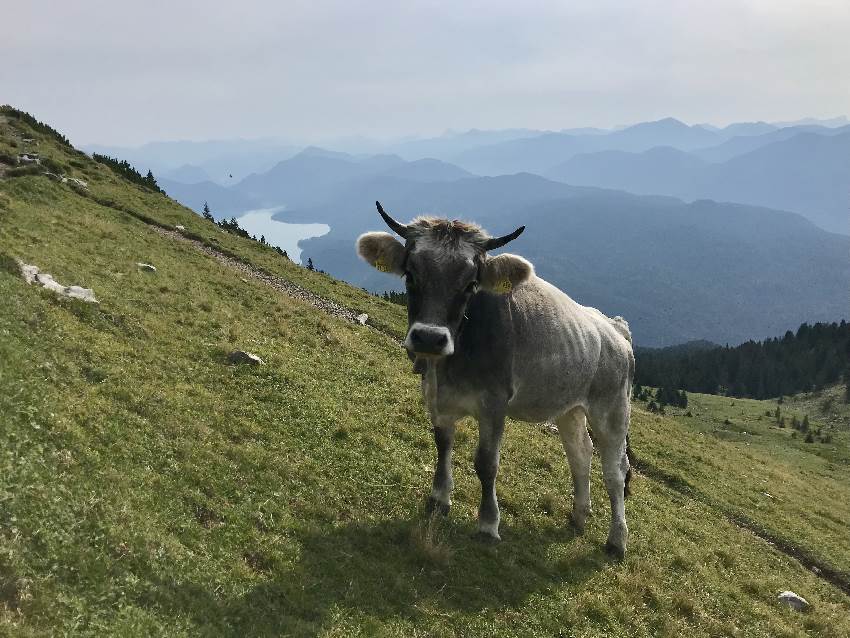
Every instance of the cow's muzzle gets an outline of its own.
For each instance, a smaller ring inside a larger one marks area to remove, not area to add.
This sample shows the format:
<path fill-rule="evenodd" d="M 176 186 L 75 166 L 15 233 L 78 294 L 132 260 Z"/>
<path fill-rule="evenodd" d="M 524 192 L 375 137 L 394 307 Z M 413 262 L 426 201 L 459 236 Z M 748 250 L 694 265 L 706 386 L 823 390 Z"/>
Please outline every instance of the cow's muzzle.
<path fill-rule="evenodd" d="M 454 352 L 452 336 L 448 328 L 441 326 L 430 325 L 416 322 L 412 325 L 405 341 L 405 346 L 409 351 L 419 355 L 442 356 L 449 356 Z"/>

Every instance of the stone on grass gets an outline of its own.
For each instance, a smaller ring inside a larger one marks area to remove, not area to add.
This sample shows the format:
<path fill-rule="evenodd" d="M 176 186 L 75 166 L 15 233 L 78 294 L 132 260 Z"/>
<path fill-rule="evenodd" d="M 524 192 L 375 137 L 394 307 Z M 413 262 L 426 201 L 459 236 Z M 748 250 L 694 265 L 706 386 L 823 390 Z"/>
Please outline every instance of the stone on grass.
<path fill-rule="evenodd" d="M 142 270 L 148 272 L 155 272 L 157 271 L 156 267 L 150 264 L 144 263 L 136 263 L 137 267 Z"/>
<path fill-rule="evenodd" d="M 362 325 L 366 325 L 366 324 L 368 320 L 368 314 L 364 313 L 357 315 L 356 320 Z"/>
<path fill-rule="evenodd" d="M 784 591 L 779 593 L 777 599 L 783 604 L 797 611 L 804 611 L 810 607 L 808 601 L 794 592 L 790 591 Z"/>
<path fill-rule="evenodd" d="M 177 225 L 175 226 L 176 230 L 180 231 L 184 231 L 185 229 L 186 228 L 182 225 Z"/>
<path fill-rule="evenodd" d="M 264 365 L 264 361 L 258 356 L 252 353 L 240 350 L 234 350 L 228 355 L 227 360 L 229 364 L 234 365 L 244 364 L 255 365 Z"/>
<path fill-rule="evenodd" d="M 28 264 L 18 261 L 19 267 L 24 278 L 28 284 L 37 284 L 60 295 L 67 297 L 81 300 L 90 303 L 99 303 L 94 294 L 93 290 L 75 285 L 69 286 L 65 286 L 55 280 L 50 274 L 41 272 L 37 266 Z"/>

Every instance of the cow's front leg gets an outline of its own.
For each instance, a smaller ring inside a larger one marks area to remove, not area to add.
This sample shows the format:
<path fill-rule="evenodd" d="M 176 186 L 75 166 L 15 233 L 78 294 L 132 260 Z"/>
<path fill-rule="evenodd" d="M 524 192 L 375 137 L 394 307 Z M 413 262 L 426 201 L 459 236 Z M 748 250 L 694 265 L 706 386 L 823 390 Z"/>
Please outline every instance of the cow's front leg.
<path fill-rule="evenodd" d="M 456 424 L 455 419 L 447 417 L 440 417 L 432 419 L 437 455 L 437 461 L 433 481 L 431 494 L 428 500 L 427 509 L 429 514 L 435 513 L 448 514 L 451 503 L 451 492 L 453 488 L 452 467 L 452 453 Z"/>
<path fill-rule="evenodd" d="M 475 458 L 475 469 L 481 483 L 482 493 L 478 516 L 478 525 L 479 533 L 495 540 L 500 540 L 499 529 L 500 516 L 495 487 L 495 482 L 498 471 L 501 440 L 504 428 L 504 413 L 483 413 L 479 419 L 479 443 Z"/>

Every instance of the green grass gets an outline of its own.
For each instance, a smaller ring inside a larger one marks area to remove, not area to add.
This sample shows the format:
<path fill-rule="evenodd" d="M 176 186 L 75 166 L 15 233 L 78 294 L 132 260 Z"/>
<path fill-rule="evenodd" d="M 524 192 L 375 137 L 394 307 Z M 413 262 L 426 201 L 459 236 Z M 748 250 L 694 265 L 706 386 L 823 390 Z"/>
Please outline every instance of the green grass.
<path fill-rule="evenodd" d="M 431 436 L 407 358 L 393 339 L 368 328 L 344 323 L 235 272 L 183 242 L 163 238 L 137 217 L 143 216 L 164 225 L 182 224 L 203 239 L 259 267 L 372 316 L 394 334 L 404 329 L 403 309 L 291 264 L 257 244 L 222 233 L 179 205 L 128 184 L 41 136 L 39 150 L 91 184 L 88 196 L 39 175 L 0 179 L 0 630 L 0 635 L 235 636 L 470 636 L 848 636 L 848 596 L 727 517 L 740 511 L 777 536 L 788 537 L 838 569 L 847 569 L 847 438 L 842 430 L 831 445 L 807 444 L 770 429 L 766 403 L 692 396 L 695 417 L 651 415 L 635 409 L 632 444 L 640 459 L 674 481 L 638 474 L 627 508 L 632 535 L 626 562 L 611 561 L 602 550 L 609 517 L 597 461 L 592 481 L 597 512 L 580 538 L 567 528 L 569 473 L 558 439 L 537 425 L 509 423 L 498 484 L 503 510 L 503 543 L 489 546 L 474 539 L 478 483 L 471 466 L 476 429 L 466 421 L 457 436 L 455 504 L 450 518 L 430 521 L 421 514 L 434 462 Z M 94 287 L 99 306 L 65 300 L 23 282 L 12 265 L 13 256 L 38 265 L 64 283 Z M 814 604 L 803 615 L 778 607 L 776 593 L 791 588 Z M 226 355 L 234 346 L 260 354 L 266 366 L 226 366 Z M 10 124 L 0 121 L 0 151 L 10 147 Z M 135 262 L 156 264 L 157 273 L 140 272 Z M 94 202 L 91 196 L 134 212 L 136 216 Z"/>

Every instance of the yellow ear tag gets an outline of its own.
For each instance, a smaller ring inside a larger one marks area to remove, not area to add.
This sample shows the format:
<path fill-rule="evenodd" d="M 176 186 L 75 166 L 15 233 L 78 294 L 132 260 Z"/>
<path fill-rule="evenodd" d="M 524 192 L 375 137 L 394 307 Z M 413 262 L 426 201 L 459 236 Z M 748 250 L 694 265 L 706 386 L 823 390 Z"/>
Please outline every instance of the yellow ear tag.
<path fill-rule="evenodd" d="M 390 268 L 382 259 L 378 258 L 375 262 L 374 265 L 376 269 L 382 272 L 390 272 Z"/>
<path fill-rule="evenodd" d="M 512 289 L 512 284 L 510 280 L 505 278 L 500 280 L 495 287 L 495 290 L 500 293 L 503 294 L 509 293 Z"/>

